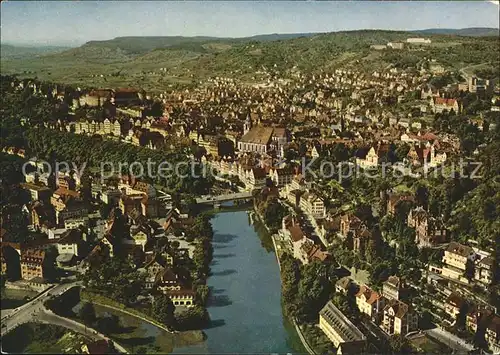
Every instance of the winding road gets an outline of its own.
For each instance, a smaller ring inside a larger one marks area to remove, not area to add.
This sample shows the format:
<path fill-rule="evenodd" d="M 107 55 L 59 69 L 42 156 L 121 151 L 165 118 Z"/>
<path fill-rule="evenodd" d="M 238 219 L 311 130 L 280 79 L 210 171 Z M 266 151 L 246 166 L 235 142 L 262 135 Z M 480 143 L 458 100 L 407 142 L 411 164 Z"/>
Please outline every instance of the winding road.
<path fill-rule="evenodd" d="M 112 341 L 116 349 L 123 353 L 129 353 L 124 347 L 112 340 L 105 335 L 76 321 L 62 317 L 45 308 L 44 302 L 51 297 L 61 295 L 73 287 L 79 286 L 79 281 L 66 284 L 61 284 L 53 287 L 43 292 L 29 302 L 13 310 L 2 310 L 2 322 L 1 335 L 2 337 L 10 331 L 23 323 L 31 322 L 35 322 L 58 325 L 71 330 L 82 334 L 94 340 L 108 340 Z"/>

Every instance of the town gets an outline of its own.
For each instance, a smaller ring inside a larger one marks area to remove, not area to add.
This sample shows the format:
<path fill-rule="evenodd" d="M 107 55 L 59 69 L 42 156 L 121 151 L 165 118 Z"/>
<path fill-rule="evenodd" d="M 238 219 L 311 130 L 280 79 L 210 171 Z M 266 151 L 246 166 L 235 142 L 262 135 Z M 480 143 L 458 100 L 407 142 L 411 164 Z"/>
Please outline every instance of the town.
<path fill-rule="evenodd" d="M 28 351 L 15 342 L 26 334 L 45 351 L 50 338 L 65 340 L 50 351 L 69 353 L 170 353 L 210 340 L 214 320 L 213 308 L 238 304 L 238 300 L 225 301 L 210 281 L 216 274 L 242 278 L 235 270 L 213 271 L 222 262 L 217 217 L 242 213 L 260 230 L 257 244 L 267 245 L 277 266 L 279 307 L 298 338 L 299 350 L 312 354 L 401 353 L 500 353 L 499 218 L 499 174 L 500 85 L 498 69 L 485 69 L 484 63 L 498 52 L 498 37 L 478 37 L 479 46 L 468 45 L 469 37 L 396 32 L 388 43 L 364 43 L 363 56 L 395 58 L 384 69 L 356 60 L 308 72 L 296 66 L 286 70 L 275 64 L 256 73 L 251 82 L 236 75 L 200 77 L 195 84 L 149 91 L 141 87 L 88 86 L 60 81 L 41 80 L 27 71 L 22 75 L 1 73 L 1 198 L 2 350 L 8 352 Z M 128 326 L 128 319 L 142 322 L 164 334 L 166 341 L 140 344 L 119 330 Z M 484 56 L 484 61 L 457 67 L 449 64 L 460 44 L 473 58 Z M 146 162 L 170 167 L 162 174 L 145 173 Z M 267 287 L 261 280 L 238 280 L 252 286 Z M 162 66 L 152 70 L 166 72 Z"/>

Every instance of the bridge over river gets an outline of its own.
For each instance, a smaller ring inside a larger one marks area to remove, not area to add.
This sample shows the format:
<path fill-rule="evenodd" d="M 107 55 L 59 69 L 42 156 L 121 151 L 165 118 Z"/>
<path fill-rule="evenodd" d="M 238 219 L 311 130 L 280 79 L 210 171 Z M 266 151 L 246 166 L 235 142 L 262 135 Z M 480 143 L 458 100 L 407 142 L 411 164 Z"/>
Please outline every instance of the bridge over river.
<path fill-rule="evenodd" d="M 246 192 L 242 192 L 212 196 L 203 196 L 199 198 L 195 199 L 198 204 L 212 204 L 216 205 L 221 203 L 223 202 L 239 200 L 244 200 L 252 198 L 252 193 L 250 192 L 244 191 Z"/>

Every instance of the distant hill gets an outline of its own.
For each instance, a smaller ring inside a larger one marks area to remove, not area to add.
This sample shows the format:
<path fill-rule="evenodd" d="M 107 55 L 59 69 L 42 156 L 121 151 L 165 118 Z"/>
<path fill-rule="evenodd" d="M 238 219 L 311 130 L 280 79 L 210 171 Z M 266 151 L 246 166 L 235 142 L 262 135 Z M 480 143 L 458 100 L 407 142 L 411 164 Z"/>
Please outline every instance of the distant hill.
<path fill-rule="evenodd" d="M 411 31 L 415 33 L 430 34 L 450 35 L 465 36 L 478 37 L 489 36 L 499 36 L 499 28 L 487 28 L 479 27 L 477 28 L 450 29 L 427 29 L 423 30 Z"/>
<path fill-rule="evenodd" d="M 62 52 L 69 49 L 69 47 L 51 46 L 28 47 L 26 46 L 18 46 L 6 44 L 0 44 L 1 58 L 4 59 L 20 59 L 30 57 L 34 57 L 38 56 L 43 55 Z"/>
<path fill-rule="evenodd" d="M 464 29 L 458 30 L 431 29 L 411 32 L 400 31 L 364 30 L 323 33 L 270 34 L 243 38 L 191 37 L 174 36 L 154 37 L 119 37 L 109 40 L 88 42 L 79 47 L 60 52 L 5 60 L 2 52 L 2 73 L 23 73 L 61 82 L 94 87 L 104 86 L 109 87 L 138 86 L 150 90 L 163 90 L 171 84 L 192 84 L 198 79 L 216 76 L 235 76 L 245 81 L 266 80 L 266 76 L 273 72 L 292 74 L 297 71 L 304 73 L 333 70 L 339 66 L 360 67 L 369 70 L 377 70 L 392 66 L 400 68 L 412 67 L 430 57 L 444 65 L 458 69 L 471 65 L 484 64 L 487 68 L 497 61 L 499 42 L 497 38 L 484 36 L 496 29 Z M 370 49 L 371 45 L 402 41 L 414 36 L 424 36 L 432 39 L 432 43 L 419 51 L 377 51 Z"/>

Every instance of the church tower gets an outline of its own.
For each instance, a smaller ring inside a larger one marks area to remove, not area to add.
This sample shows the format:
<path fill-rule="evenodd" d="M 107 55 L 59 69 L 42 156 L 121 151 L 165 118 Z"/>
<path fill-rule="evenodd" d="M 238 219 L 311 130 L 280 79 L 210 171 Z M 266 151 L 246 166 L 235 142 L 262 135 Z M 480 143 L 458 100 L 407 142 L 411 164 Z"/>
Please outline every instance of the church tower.
<path fill-rule="evenodd" d="M 252 121 L 250 116 L 250 112 L 248 112 L 244 125 L 244 134 L 246 134 L 251 130 L 252 126 Z"/>

